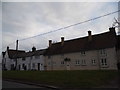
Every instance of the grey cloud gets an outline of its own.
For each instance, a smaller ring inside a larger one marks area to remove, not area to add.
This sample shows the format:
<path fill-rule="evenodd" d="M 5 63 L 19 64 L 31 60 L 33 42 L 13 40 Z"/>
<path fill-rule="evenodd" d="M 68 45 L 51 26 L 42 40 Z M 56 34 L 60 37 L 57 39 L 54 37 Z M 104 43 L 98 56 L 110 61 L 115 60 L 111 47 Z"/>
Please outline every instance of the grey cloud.
<path fill-rule="evenodd" d="M 43 33 L 53 30 L 72 24 L 86 20 L 97 16 L 102 15 L 109 12 L 114 11 L 116 8 L 116 3 L 111 4 L 109 3 L 69 3 L 51 3 L 53 2 L 47 3 L 35 3 L 29 2 L 31 3 L 20 2 L 22 3 L 3 3 L 3 11 L 2 9 L 3 15 L 3 37 L 7 37 L 2 40 L 4 41 L 3 46 L 5 46 L 10 42 L 17 40 L 15 39 L 20 39 L 25 38 Z M 30 50 L 30 46 L 31 48 L 33 44 L 37 47 L 40 48 L 47 47 L 48 45 L 48 40 L 51 39 L 54 41 L 60 41 L 60 37 L 63 36 L 65 36 L 66 41 L 67 40 L 79 37 L 86 36 L 89 29 L 94 29 L 93 31 L 98 33 L 99 32 L 98 28 L 102 30 L 100 31 L 104 31 L 103 29 L 107 27 L 111 23 L 111 18 L 115 16 L 114 15 L 110 18 L 109 16 L 107 19 L 98 20 L 96 22 L 92 23 L 91 22 L 66 29 L 65 30 L 49 34 L 41 37 L 37 37 L 33 39 L 22 41 L 20 43 L 20 48 L 23 49 Z M 109 11 L 106 9 L 110 9 Z M 105 24 L 102 23 L 105 22 Z M 15 46 L 10 46 L 13 47 Z"/>

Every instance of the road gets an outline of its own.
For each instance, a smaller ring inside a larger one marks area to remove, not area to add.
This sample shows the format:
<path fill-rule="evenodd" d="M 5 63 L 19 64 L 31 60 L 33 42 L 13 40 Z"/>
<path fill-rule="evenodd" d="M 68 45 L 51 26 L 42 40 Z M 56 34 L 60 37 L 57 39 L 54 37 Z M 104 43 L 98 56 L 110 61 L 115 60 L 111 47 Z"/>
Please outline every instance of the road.
<path fill-rule="evenodd" d="M 3 88 L 37 88 L 35 89 L 39 88 L 41 90 L 42 89 L 47 90 L 45 89 L 49 90 L 46 88 L 33 85 L 30 85 L 18 83 L 14 82 L 6 81 L 2 81 L 2 86 L 3 90 L 5 89 Z"/>

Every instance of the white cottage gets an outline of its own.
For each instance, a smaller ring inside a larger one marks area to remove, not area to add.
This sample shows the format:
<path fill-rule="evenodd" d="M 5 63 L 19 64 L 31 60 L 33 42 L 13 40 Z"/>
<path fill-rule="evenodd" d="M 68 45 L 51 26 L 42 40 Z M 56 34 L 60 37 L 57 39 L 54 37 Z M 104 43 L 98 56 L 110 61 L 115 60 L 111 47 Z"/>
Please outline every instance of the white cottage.
<path fill-rule="evenodd" d="M 32 51 L 28 52 L 25 53 L 20 55 L 18 59 L 18 69 L 21 70 L 40 70 L 40 71 L 44 70 L 44 55 L 45 49 L 40 50 L 36 50 L 35 46 L 34 48 L 33 46 Z"/>
<path fill-rule="evenodd" d="M 17 69 L 17 60 L 18 56 L 26 52 L 22 50 L 17 50 L 9 49 L 9 47 L 6 48 L 8 49 L 4 52 L 2 52 L 3 57 L 2 62 L 3 71 L 4 70 L 13 70 Z"/>
<path fill-rule="evenodd" d="M 88 31 L 88 36 L 71 40 L 69 40 L 65 41 L 63 36 L 61 39 L 61 42 L 56 43 L 52 43 L 52 40 L 49 41 L 49 47 L 46 52 L 45 55 L 45 63 L 47 70 L 105 70 L 103 69 L 110 70 L 117 70 L 117 65 L 118 61 L 117 57 L 116 46 L 117 43 L 116 38 L 115 28 L 111 27 L 113 28 L 109 28 L 109 31 L 100 34 L 92 35 L 91 31 Z"/>

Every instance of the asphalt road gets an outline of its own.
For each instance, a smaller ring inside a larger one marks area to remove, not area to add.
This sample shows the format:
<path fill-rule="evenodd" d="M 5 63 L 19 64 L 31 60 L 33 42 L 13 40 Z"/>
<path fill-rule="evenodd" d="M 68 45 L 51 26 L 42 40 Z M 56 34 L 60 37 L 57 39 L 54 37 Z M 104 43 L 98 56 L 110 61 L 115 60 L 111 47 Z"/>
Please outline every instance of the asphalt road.
<path fill-rule="evenodd" d="M 2 86 L 3 90 L 5 88 L 41 88 L 41 89 L 45 87 L 41 87 L 32 85 L 23 84 L 14 82 L 6 81 L 2 81 Z"/>

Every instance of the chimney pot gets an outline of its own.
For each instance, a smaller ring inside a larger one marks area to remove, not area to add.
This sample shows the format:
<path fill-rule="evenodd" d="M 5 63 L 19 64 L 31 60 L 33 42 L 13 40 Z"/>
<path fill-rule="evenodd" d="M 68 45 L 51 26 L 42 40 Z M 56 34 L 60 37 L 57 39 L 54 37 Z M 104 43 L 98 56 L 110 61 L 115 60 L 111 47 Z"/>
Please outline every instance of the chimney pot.
<path fill-rule="evenodd" d="M 49 46 L 50 48 L 52 44 L 52 40 L 49 40 Z"/>
<path fill-rule="evenodd" d="M 9 46 L 7 46 L 7 50 L 9 50 Z"/>
<path fill-rule="evenodd" d="M 110 27 L 109 30 L 111 31 L 115 31 L 115 27 Z"/>
<path fill-rule="evenodd" d="M 35 52 L 36 50 L 36 49 L 33 45 L 32 52 Z"/>
<path fill-rule="evenodd" d="M 88 31 L 88 41 L 91 41 L 92 40 L 92 36 L 91 31 Z"/>
<path fill-rule="evenodd" d="M 64 37 L 61 37 L 61 44 L 63 47 L 64 43 Z"/>

